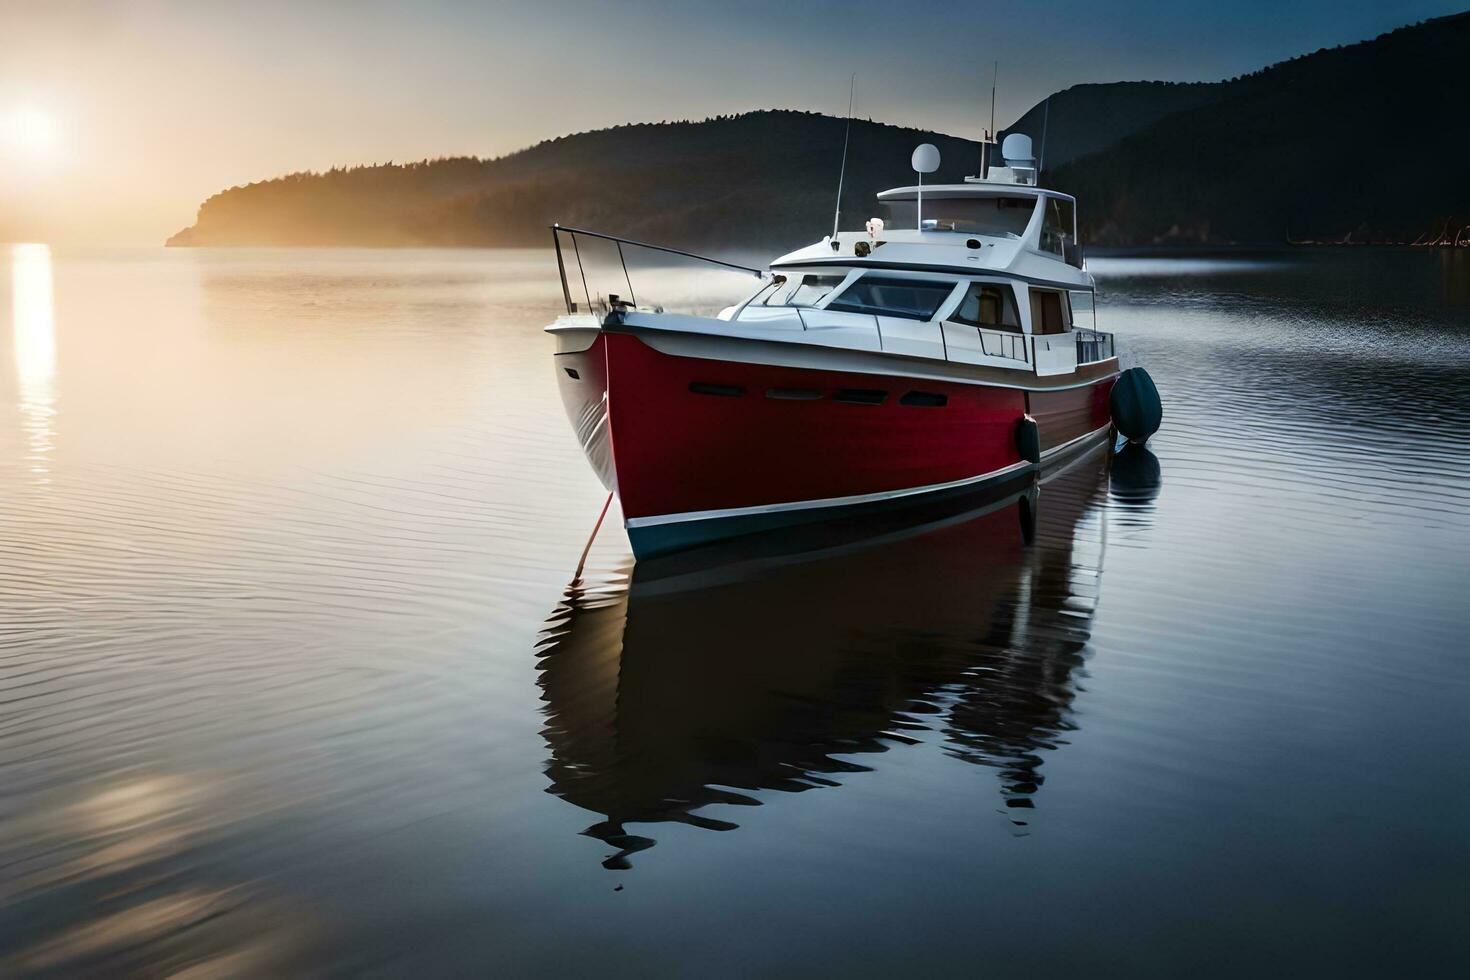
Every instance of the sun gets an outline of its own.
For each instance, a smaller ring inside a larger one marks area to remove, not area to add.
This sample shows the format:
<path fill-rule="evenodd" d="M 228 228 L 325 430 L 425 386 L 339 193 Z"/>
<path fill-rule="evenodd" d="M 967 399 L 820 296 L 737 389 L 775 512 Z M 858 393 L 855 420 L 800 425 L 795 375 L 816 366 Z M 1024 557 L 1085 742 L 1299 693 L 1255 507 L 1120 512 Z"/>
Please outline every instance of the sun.
<path fill-rule="evenodd" d="M 50 113 L 34 106 L 22 105 L 0 113 L 0 146 L 8 156 L 18 160 L 36 163 L 49 161 L 54 155 L 57 148 L 59 132 L 55 119 Z"/>

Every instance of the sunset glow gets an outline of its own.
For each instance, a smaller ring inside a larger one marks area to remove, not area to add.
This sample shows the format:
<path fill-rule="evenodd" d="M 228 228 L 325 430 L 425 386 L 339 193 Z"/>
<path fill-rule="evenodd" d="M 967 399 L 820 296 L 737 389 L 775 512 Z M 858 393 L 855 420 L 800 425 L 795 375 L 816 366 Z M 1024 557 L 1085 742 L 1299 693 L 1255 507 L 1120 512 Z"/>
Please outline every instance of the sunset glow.
<path fill-rule="evenodd" d="M 1451 0 L 1348 5 L 1302 0 L 1288 18 L 1271 14 L 1280 4 L 1162 4 L 1143 30 L 1105 5 L 1066 0 L 1047 5 L 1045 23 L 994 15 L 993 5 L 923 3 L 907 18 L 872 0 L 840 5 L 752 0 L 745 4 L 602 4 L 586 0 L 559 2 L 304 4 L 273 0 L 252 4 L 70 0 L 64 3 L 0 3 L 0 241 L 157 245 L 192 222 L 202 202 L 227 188 L 307 170 L 461 155 L 500 157 L 545 140 L 626 123 L 690 119 L 776 108 L 846 114 L 849 76 L 858 71 L 857 116 L 972 139 L 991 123 L 989 88 L 993 64 L 999 62 L 995 125 L 1005 127 L 1050 94 L 1076 84 L 1123 80 L 1214 81 L 1322 47 L 1353 42 L 1461 7 Z M 573 38 L 597 39 L 599 48 L 660 52 L 610 75 L 598 60 L 564 57 Z"/>
<path fill-rule="evenodd" d="M 59 144 L 59 129 L 53 115 L 35 106 L 25 105 L 10 109 L 0 116 L 0 143 L 9 162 L 26 164 L 45 164 L 54 160 Z"/>

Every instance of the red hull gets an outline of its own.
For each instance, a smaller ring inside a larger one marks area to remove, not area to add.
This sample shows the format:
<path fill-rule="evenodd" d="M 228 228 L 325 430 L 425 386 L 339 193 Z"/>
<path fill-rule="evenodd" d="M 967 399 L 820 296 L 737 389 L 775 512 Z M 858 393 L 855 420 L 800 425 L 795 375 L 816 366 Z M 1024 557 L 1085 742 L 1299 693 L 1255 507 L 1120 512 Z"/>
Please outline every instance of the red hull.
<path fill-rule="evenodd" d="M 631 334 L 603 334 L 585 351 L 557 354 L 558 377 L 570 417 L 603 481 L 616 490 L 630 527 L 672 515 L 718 520 L 716 512 L 802 509 L 951 487 L 1013 470 L 1024 463 L 1016 444 L 1017 423 L 1029 411 L 1039 421 L 1043 451 L 1108 425 L 1108 377 L 1085 387 L 1045 392 L 903 377 L 764 365 L 668 355 L 655 350 Z"/>

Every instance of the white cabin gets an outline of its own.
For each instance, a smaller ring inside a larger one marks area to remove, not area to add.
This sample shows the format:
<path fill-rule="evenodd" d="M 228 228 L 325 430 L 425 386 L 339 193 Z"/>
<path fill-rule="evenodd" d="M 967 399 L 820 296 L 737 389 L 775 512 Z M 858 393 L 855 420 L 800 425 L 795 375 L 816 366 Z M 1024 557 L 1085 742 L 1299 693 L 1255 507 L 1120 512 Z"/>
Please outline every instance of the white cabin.
<path fill-rule="evenodd" d="M 1075 199 L 1067 195 L 1025 184 L 1012 168 L 992 168 L 988 177 L 957 184 L 899 187 L 878 194 L 881 224 L 870 219 L 867 231 L 845 231 L 780 257 L 771 263 L 772 278 L 746 301 L 721 312 L 720 318 L 736 328 L 801 332 L 801 342 L 864 349 L 1050 374 L 1073 372 L 1079 363 L 1112 354 L 1110 336 L 1103 351 L 1102 337 L 1094 337 L 1093 278 L 1085 271 L 1077 236 Z"/>

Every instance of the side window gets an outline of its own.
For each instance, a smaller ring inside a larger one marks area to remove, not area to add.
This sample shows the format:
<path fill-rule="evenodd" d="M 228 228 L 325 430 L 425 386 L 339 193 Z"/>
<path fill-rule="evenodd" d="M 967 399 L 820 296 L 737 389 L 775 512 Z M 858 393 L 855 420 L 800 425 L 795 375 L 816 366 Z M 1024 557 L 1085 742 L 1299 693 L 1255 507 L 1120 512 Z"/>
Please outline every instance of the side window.
<path fill-rule="evenodd" d="M 1071 246 L 1075 245 L 1074 224 L 1074 208 L 1072 202 L 1059 198 L 1049 197 L 1044 200 L 1045 211 L 1041 236 L 1041 248 L 1071 261 Z"/>
<path fill-rule="evenodd" d="M 984 283 L 975 283 L 970 285 L 960 304 L 951 317 L 953 321 L 973 325 L 1020 332 L 1020 323 L 1013 292 L 1010 286 Z"/>
<path fill-rule="evenodd" d="M 1030 290 L 1032 329 L 1034 334 L 1056 334 L 1069 332 L 1071 328 L 1071 308 L 1066 294 L 1058 291 L 1037 289 Z"/>

